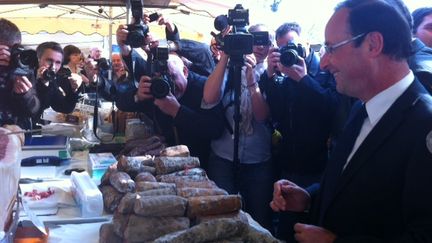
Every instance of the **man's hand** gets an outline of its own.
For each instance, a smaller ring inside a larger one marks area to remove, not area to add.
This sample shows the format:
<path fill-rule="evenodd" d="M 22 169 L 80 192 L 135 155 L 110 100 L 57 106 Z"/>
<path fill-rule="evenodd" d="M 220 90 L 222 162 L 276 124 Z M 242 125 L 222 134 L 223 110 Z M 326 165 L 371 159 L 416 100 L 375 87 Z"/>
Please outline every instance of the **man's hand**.
<path fill-rule="evenodd" d="M 287 67 L 280 63 L 278 63 L 278 68 L 281 72 L 285 74 L 292 79 L 298 82 L 305 76 L 307 75 L 307 69 L 305 61 L 303 58 L 299 57 L 299 63 L 293 65 L 289 67 Z"/>
<path fill-rule="evenodd" d="M 250 54 L 245 56 L 246 75 L 247 85 L 248 87 L 252 85 L 257 82 L 256 81 L 254 71 L 254 69 L 256 65 L 256 59 L 254 55 L 252 54 Z"/>
<path fill-rule="evenodd" d="M 45 65 L 43 66 L 42 66 L 37 69 L 37 73 L 36 76 L 37 80 L 40 80 L 44 85 L 48 86 L 50 80 L 47 80 L 43 79 L 43 73 L 50 67 L 46 65 Z"/>
<path fill-rule="evenodd" d="M 267 60 L 267 75 L 270 79 L 275 74 L 276 70 L 276 68 L 280 62 L 280 54 L 277 50 L 279 49 L 275 47 L 270 47 L 269 50 Z"/>
<path fill-rule="evenodd" d="M 154 98 L 150 90 L 151 82 L 151 78 L 147 76 L 142 76 L 139 83 L 138 89 L 136 93 L 136 97 L 138 101 L 142 101 L 149 100 Z"/>
<path fill-rule="evenodd" d="M 336 235 L 329 231 L 323 228 L 317 226 L 305 224 L 298 223 L 294 225 L 295 235 L 295 239 L 300 243 L 332 243 L 337 237 Z"/>
<path fill-rule="evenodd" d="M 119 45 L 121 53 L 124 56 L 129 56 L 129 55 L 131 51 L 131 47 L 127 45 L 126 45 L 125 41 L 126 43 L 127 36 L 129 32 L 127 29 L 127 25 L 119 25 L 117 29 L 116 34 L 117 44 Z"/>
<path fill-rule="evenodd" d="M 81 85 L 83 81 L 83 77 L 81 75 L 74 73 L 73 72 L 69 78 L 69 80 L 72 90 L 74 93 L 78 91 L 78 89 Z"/>
<path fill-rule="evenodd" d="M 180 104 L 179 103 L 175 97 L 170 91 L 169 93 L 166 97 L 159 99 L 155 99 L 154 103 L 161 111 L 170 116 L 174 118 L 175 118 L 180 108 Z"/>
<path fill-rule="evenodd" d="M 127 29 L 127 25 L 119 25 L 116 32 L 116 37 L 118 45 L 125 45 L 126 40 L 129 32 Z"/>
<path fill-rule="evenodd" d="M 23 94 L 27 92 L 33 87 L 31 82 L 30 82 L 26 76 L 18 76 L 13 85 L 13 92 L 17 94 Z"/>
<path fill-rule="evenodd" d="M 10 55 L 11 55 L 9 47 L 5 45 L 0 45 L 0 66 L 9 66 L 10 59 Z"/>
<path fill-rule="evenodd" d="M 298 186 L 294 183 L 287 180 L 280 180 L 276 182 L 275 181 L 274 186 L 273 199 L 270 204 L 271 209 L 277 212 L 281 211 L 285 211 L 302 212 L 309 208 L 310 204 L 310 197 L 309 193 L 302 188 Z"/>
<path fill-rule="evenodd" d="M 175 29 L 175 25 L 170 21 L 171 20 L 162 15 L 160 15 L 158 20 L 158 24 L 161 25 L 165 25 L 168 31 L 172 33 Z"/>

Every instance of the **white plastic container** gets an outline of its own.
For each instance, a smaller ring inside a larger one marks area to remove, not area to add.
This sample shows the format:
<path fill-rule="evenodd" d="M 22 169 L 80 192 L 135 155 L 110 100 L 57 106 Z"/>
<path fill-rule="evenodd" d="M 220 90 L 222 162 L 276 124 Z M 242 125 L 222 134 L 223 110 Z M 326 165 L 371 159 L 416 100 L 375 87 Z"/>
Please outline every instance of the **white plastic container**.
<path fill-rule="evenodd" d="M 81 216 L 86 218 L 91 217 L 98 217 L 102 215 L 103 211 L 103 199 L 102 194 L 98 188 L 93 180 L 92 180 L 87 172 L 82 172 L 80 173 L 76 172 L 72 172 L 71 176 L 72 188 L 72 192 L 75 200 L 81 209 Z"/>

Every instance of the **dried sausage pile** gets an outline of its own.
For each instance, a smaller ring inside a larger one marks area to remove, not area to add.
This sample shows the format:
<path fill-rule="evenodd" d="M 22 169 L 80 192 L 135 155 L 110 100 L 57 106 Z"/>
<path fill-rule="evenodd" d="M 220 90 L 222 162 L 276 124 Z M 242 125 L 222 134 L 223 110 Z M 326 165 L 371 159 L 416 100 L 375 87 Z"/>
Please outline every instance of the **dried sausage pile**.
<path fill-rule="evenodd" d="M 102 178 L 100 188 L 103 194 L 105 210 L 114 214 L 112 223 L 102 225 L 100 229 L 100 242 L 209 242 L 222 240 L 241 239 L 251 242 L 279 242 L 269 234 L 259 234 L 248 225 L 247 218 L 241 211 L 241 197 L 237 195 L 228 195 L 226 191 L 217 187 L 213 181 L 209 180 L 204 170 L 199 168 L 200 164 L 198 158 L 189 156 L 189 149 L 183 145 L 173 147 L 169 147 L 162 150 L 159 157 L 144 156 L 136 157 L 121 157 L 116 165 L 112 166 Z"/>

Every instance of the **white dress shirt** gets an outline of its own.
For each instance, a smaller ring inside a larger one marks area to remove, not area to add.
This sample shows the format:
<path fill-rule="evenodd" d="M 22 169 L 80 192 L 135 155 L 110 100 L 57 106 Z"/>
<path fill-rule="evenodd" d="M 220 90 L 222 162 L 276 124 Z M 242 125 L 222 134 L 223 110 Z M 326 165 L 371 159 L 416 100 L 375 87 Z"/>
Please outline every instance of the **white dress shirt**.
<path fill-rule="evenodd" d="M 408 88 L 412 84 L 414 80 L 414 75 L 411 70 L 406 76 L 399 81 L 383 91 L 378 94 L 368 101 L 365 105 L 368 116 L 365 120 L 351 152 L 344 166 L 344 170 L 357 150 L 370 132 L 393 104 Z"/>

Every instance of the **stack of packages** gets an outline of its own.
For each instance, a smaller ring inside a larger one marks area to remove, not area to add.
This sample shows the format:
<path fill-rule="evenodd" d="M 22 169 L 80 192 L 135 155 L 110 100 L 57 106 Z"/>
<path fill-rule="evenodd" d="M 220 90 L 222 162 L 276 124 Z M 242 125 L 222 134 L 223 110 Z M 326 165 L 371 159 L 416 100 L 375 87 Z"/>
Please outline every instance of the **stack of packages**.
<path fill-rule="evenodd" d="M 122 156 L 116 165 L 112 166 L 107 172 L 102 179 L 100 188 L 103 194 L 105 210 L 114 213 L 113 222 L 101 226 L 100 233 L 100 242 L 221 242 L 225 241 L 230 242 L 278 242 L 278 240 L 266 233 L 249 226 L 247 218 L 241 211 L 241 197 L 237 195 L 228 195 L 226 191 L 217 187 L 213 181 L 209 180 L 204 170 L 199 167 L 200 163 L 198 158 L 189 156 L 189 149 L 183 145 L 163 149 L 157 158 L 151 156 L 129 157 Z"/>

